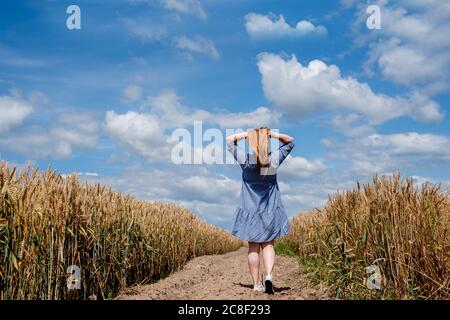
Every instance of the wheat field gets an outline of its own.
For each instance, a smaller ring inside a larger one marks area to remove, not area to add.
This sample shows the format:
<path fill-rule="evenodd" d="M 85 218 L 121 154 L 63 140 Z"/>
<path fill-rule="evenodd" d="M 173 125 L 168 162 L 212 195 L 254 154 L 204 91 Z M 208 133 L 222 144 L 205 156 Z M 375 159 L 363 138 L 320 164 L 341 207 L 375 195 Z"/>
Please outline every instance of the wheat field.
<path fill-rule="evenodd" d="M 43 172 L 30 167 L 19 172 L 16 168 L 11 168 L 3 160 L 0 165 L 0 299 L 71 299 L 74 290 L 66 290 L 67 266 L 76 265 L 81 269 L 81 289 L 75 298 L 86 299 L 93 294 L 99 299 L 112 298 L 125 286 L 156 280 L 183 266 L 188 260 L 196 256 L 210 254 L 219 254 L 234 250 L 242 245 L 241 241 L 223 230 L 205 223 L 188 210 L 175 205 L 137 200 L 131 196 L 121 194 L 103 186 L 79 182 L 76 174 L 65 177 L 49 169 Z"/>
<path fill-rule="evenodd" d="M 309 273 L 323 274 L 332 286 L 337 298 L 347 298 L 446 299 L 450 299 L 450 200 L 448 190 L 441 190 L 440 185 L 424 184 L 420 187 L 414 186 L 412 178 L 402 179 L 398 173 L 390 177 L 374 177 L 372 182 L 360 187 L 359 182 L 356 188 L 330 197 L 324 208 L 300 215 L 293 219 L 291 233 L 280 241 L 288 244 L 298 254 L 305 265 L 309 265 Z M 376 264 L 380 269 L 382 277 L 382 290 L 368 290 L 365 284 L 367 275 L 365 267 Z"/>

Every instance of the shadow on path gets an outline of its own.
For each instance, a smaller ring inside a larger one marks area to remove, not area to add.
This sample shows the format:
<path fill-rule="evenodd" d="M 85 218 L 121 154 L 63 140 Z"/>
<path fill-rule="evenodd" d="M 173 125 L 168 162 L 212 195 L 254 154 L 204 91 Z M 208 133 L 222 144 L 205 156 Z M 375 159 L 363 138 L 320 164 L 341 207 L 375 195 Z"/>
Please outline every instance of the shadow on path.
<path fill-rule="evenodd" d="M 278 287 L 274 286 L 274 292 L 281 292 L 291 290 L 291 287 Z M 234 285 L 238 285 L 242 287 L 252 289 L 253 287 L 253 285 L 249 284 L 237 283 L 233 283 Z"/>

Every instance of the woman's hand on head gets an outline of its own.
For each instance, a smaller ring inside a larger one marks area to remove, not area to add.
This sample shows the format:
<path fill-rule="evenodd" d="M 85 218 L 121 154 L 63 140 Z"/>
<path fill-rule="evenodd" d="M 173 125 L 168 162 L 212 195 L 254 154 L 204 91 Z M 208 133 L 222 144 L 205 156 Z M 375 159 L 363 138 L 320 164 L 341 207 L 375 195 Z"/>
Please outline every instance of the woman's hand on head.
<path fill-rule="evenodd" d="M 243 139 L 247 139 L 248 133 L 246 132 L 242 132 L 244 133 L 238 133 L 231 135 L 227 137 L 226 138 L 227 142 L 231 142 L 238 141 Z"/>
<path fill-rule="evenodd" d="M 294 140 L 294 138 L 288 135 L 284 134 L 274 131 L 270 131 L 269 133 L 269 137 L 272 138 L 280 140 L 283 143 L 288 143 L 293 140 Z"/>
<path fill-rule="evenodd" d="M 275 131 L 269 130 L 268 135 L 269 133 L 269 138 L 271 138 L 278 139 L 279 137 L 279 133 Z"/>

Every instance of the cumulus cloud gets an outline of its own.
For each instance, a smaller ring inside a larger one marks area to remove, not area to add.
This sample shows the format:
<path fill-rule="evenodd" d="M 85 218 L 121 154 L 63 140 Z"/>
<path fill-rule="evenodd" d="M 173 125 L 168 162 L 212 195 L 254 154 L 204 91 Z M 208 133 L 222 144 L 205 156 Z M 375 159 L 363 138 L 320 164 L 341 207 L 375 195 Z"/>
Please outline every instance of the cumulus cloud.
<path fill-rule="evenodd" d="M 266 107 L 259 107 L 254 110 L 249 112 L 224 112 L 210 113 L 208 122 L 219 125 L 222 128 L 251 128 L 263 126 L 271 127 L 275 124 L 278 123 L 281 116 L 280 114 Z"/>
<path fill-rule="evenodd" d="M 252 111 L 248 112 L 232 112 L 223 109 L 219 109 L 215 111 L 211 111 L 204 109 L 188 107 L 182 104 L 181 99 L 175 91 L 169 89 L 161 92 L 156 96 L 150 97 L 147 106 L 153 114 L 157 115 L 163 122 L 167 128 L 174 128 L 192 126 L 194 121 L 202 121 L 206 124 L 219 126 L 221 128 L 240 128 L 264 126 L 271 126 L 277 123 L 280 118 L 280 114 L 271 110 L 266 107 L 259 107 Z"/>
<path fill-rule="evenodd" d="M 51 134 L 56 140 L 61 141 L 65 144 L 67 144 L 72 147 L 83 148 L 93 148 L 96 144 L 96 134 L 98 127 L 98 125 L 94 118 L 88 113 L 81 113 L 67 112 L 59 115 L 51 130 Z"/>
<path fill-rule="evenodd" d="M 318 174 L 326 170 L 326 166 L 324 162 L 320 159 L 308 160 L 302 157 L 298 157 L 288 156 L 288 157 L 280 168 L 279 170 L 280 174 L 288 179 L 293 179 L 310 177 Z"/>
<path fill-rule="evenodd" d="M 62 113 L 49 128 L 39 127 L 31 127 L 16 132 L 12 132 L 7 136 L 0 139 L 0 146 L 29 157 L 41 159 L 45 158 L 64 159 L 68 158 L 76 149 L 91 149 L 96 146 L 98 125 L 91 115 L 84 113 Z"/>
<path fill-rule="evenodd" d="M 403 116 L 408 116 L 417 120 L 430 122 L 442 120 L 443 115 L 438 104 L 427 97 L 417 93 L 413 93 L 409 97 L 391 96 L 374 93 L 368 84 L 359 82 L 356 78 L 342 76 L 339 68 L 335 65 L 328 65 L 324 62 L 319 60 L 312 60 L 306 65 L 302 65 L 293 55 L 291 59 L 284 60 L 280 55 L 264 53 L 258 56 L 258 65 L 262 78 L 262 83 L 265 96 L 278 107 L 280 111 L 287 115 L 299 118 L 313 112 L 345 110 L 364 115 L 371 124 L 377 124 Z"/>
<path fill-rule="evenodd" d="M 33 109 L 30 103 L 24 100 L 19 97 L 11 96 L 0 96 L 0 133 L 9 131 L 10 129 L 19 125 L 32 113 Z"/>
<path fill-rule="evenodd" d="M 381 173 L 412 170 L 416 170 L 423 166 L 429 170 L 431 165 L 436 165 L 440 162 L 444 163 L 450 160 L 450 140 L 445 136 L 426 133 L 410 132 L 387 134 L 373 133 L 365 135 L 351 137 L 345 141 L 339 141 L 335 139 L 332 141 L 326 139 L 322 142 L 329 152 L 330 158 L 343 160 L 348 163 L 346 170 L 355 174 L 367 176 L 377 173 Z"/>
<path fill-rule="evenodd" d="M 182 104 L 181 99 L 175 91 L 170 89 L 160 92 L 157 96 L 149 98 L 146 107 L 164 123 L 167 128 L 175 128 L 191 126 L 196 121 L 202 121 L 206 124 L 215 125 L 225 129 L 230 128 L 239 128 L 265 126 L 270 126 L 278 122 L 280 114 L 272 111 L 268 108 L 264 107 L 259 107 L 252 111 L 248 112 L 231 112 L 227 110 L 220 109 L 213 111 L 205 110 L 207 109 L 192 108 Z"/>
<path fill-rule="evenodd" d="M 432 60 L 419 48 L 413 48 L 406 46 L 397 46 L 382 53 L 379 58 L 378 63 L 385 77 L 393 81 L 401 84 L 410 85 L 419 81 L 424 82 L 444 77 L 444 71 L 442 68 L 444 57 L 437 58 Z"/>
<path fill-rule="evenodd" d="M 388 4 L 383 6 L 383 22 L 385 26 L 384 30 L 387 35 L 396 37 L 410 44 L 425 45 L 433 49 L 440 48 L 448 48 L 450 45 L 450 41 L 444 32 L 449 31 L 450 24 L 448 21 L 448 14 L 450 14 L 450 6 L 448 1 L 437 1 L 430 5 L 425 4 L 420 6 L 419 10 L 415 10 L 406 0 L 399 6 L 392 6 Z"/>
<path fill-rule="evenodd" d="M 205 126 L 216 126 L 223 129 L 242 129 L 263 126 L 271 126 L 279 121 L 280 114 L 272 111 L 265 107 L 260 107 L 248 112 L 232 112 L 222 109 L 211 111 L 204 109 L 188 107 L 182 103 L 180 98 L 174 90 L 167 89 L 155 96 L 148 97 L 145 104 L 140 107 L 146 111 L 141 112 L 129 111 L 123 114 L 119 114 L 114 111 L 107 111 L 105 118 L 105 128 L 108 134 L 127 148 L 130 152 L 140 155 L 150 162 L 169 161 L 171 149 L 175 142 L 170 139 L 171 130 L 179 128 L 192 128 L 195 121 L 202 121 Z M 192 152 L 198 152 L 195 148 Z"/>
<path fill-rule="evenodd" d="M 375 132 L 375 128 L 365 122 L 363 116 L 355 113 L 351 113 L 347 114 L 338 114 L 331 119 L 328 123 L 330 125 L 339 132 L 351 137 L 362 136 L 370 134 Z"/>
<path fill-rule="evenodd" d="M 133 111 L 129 111 L 124 114 L 118 114 L 113 111 L 107 111 L 105 119 L 105 127 L 110 136 L 117 140 L 124 145 L 131 151 L 138 154 L 151 161 L 156 160 L 169 161 L 170 147 L 168 139 L 163 133 L 163 128 L 161 128 L 159 119 L 151 114 L 145 113 L 138 113 Z"/>
<path fill-rule="evenodd" d="M 372 3 L 381 6 L 382 18 L 382 29 L 374 33 L 368 33 L 364 23 L 367 17 L 365 10 L 367 6 L 359 2 L 353 28 L 355 41 L 359 44 L 366 45 L 370 48 L 365 68 L 371 75 L 374 71 L 374 66 L 377 66 L 386 80 L 410 87 L 419 87 L 423 93 L 433 94 L 449 88 L 448 74 L 450 59 L 448 52 L 450 48 L 450 22 L 448 18 L 450 11 L 450 5 L 449 1 L 431 0 L 427 1 L 403 0 L 395 4 L 382 0 Z"/>
<path fill-rule="evenodd" d="M 281 14 L 278 18 L 254 13 L 250 13 L 245 16 L 245 26 L 248 34 L 253 37 L 258 38 L 283 37 L 287 36 L 300 37 L 308 35 L 313 35 L 326 34 L 327 30 L 323 25 L 316 26 L 312 23 L 310 21 L 304 20 L 299 21 L 293 28 L 286 22 L 284 17 Z"/>
<path fill-rule="evenodd" d="M 386 135 L 377 134 L 369 135 L 366 139 L 362 140 L 362 145 L 372 148 L 381 149 L 388 149 L 391 153 L 399 155 L 423 155 L 433 157 L 441 157 L 450 160 L 450 139 L 445 136 L 430 134 L 422 134 L 415 132 L 408 132 L 404 133 L 401 133 Z"/>
<path fill-rule="evenodd" d="M 202 54 L 207 56 L 215 60 L 219 59 L 220 55 L 219 51 L 211 41 L 202 37 L 198 36 L 194 38 L 190 38 L 185 36 L 182 36 L 175 39 L 175 47 L 186 51 L 192 53 Z"/>

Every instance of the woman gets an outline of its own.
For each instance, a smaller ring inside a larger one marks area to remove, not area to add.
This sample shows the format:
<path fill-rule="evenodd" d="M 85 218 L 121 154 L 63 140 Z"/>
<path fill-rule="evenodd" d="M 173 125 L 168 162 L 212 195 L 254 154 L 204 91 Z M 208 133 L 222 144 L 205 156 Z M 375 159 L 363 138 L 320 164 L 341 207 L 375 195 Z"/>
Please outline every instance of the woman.
<path fill-rule="evenodd" d="M 294 147 L 294 139 L 287 135 L 274 132 L 267 128 L 262 127 L 245 133 L 232 135 L 227 137 L 228 149 L 242 168 L 242 177 L 241 202 L 234 214 L 232 228 L 232 234 L 249 243 L 248 258 L 249 269 L 253 280 L 253 290 L 273 294 L 272 273 L 275 258 L 274 243 L 275 239 L 289 232 L 289 222 L 281 198 L 277 182 L 277 169 Z M 264 286 L 259 277 L 259 252 L 262 251 L 266 274 Z M 237 142 L 246 138 L 253 154 L 246 154 L 238 147 Z M 270 153 L 270 138 L 278 139 L 282 144 L 276 152 Z"/>

